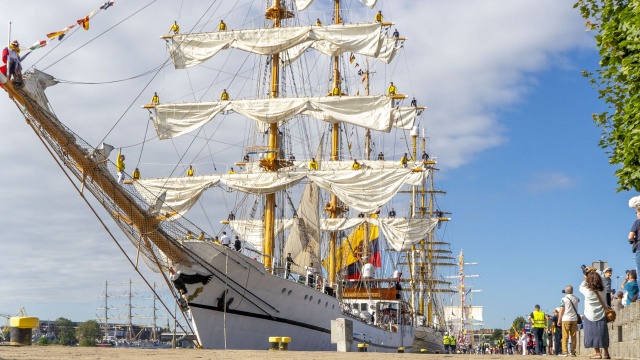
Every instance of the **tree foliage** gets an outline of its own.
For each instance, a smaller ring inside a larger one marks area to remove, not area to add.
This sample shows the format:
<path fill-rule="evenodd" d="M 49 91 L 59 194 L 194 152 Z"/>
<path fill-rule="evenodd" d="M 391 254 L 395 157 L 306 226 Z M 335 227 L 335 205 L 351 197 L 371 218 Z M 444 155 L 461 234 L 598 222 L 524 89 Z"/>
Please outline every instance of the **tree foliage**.
<path fill-rule="evenodd" d="M 97 321 L 93 320 L 89 320 L 78 325 L 75 333 L 77 338 L 80 342 L 80 346 L 95 346 L 97 342 L 102 336 L 100 326 Z"/>
<path fill-rule="evenodd" d="M 41 346 L 45 346 L 50 344 L 50 341 L 46 336 L 42 336 L 38 339 L 37 344 Z"/>
<path fill-rule="evenodd" d="M 582 16 L 586 21 L 587 30 L 596 31 L 595 38 L 601 60 L 599 69 L 593 73 L 583 70 L 583 74 L 597 90 L 600 98 L 604 100 L 610 110 L 599 114 L 593 114 L 593 120 L 601 128 L 602 136 L 599 144 L 608 154 L 610 163 L 621 166 L 615 173 L 618 178 L 618 191 L 634 189 L 640 191 L 640 61 L 640 5 L 639 1 L 623 0 L 580 0 L 573 6 L 580 10 Z"/>
<path fill-rule="evenodd" d="M 499 339 L 503 337 L 503 330 L 501 329 L 494 329 L 494 330 L 491 336 L 490 337 L 490 341 L 494 341 Z"/>
<path fill-rule="evenodd" d="M 57 339 L 57 343 L 61 345 L 73 345 L 76 341 L 75 337 L 75 333 L 74 329 L 73 324 L 70 320 L 62 317 L 55 320 L 54 325 L 55 332 Z"/>
<path fill-rule="evenodd" d="M 525 321 L 524 317 L 520 317 L 522 316 L 515 318 L 512 324 L 512 329 L 516 329 L 514 330 L 518 333 L 521 333 L 524 328 Z"/>

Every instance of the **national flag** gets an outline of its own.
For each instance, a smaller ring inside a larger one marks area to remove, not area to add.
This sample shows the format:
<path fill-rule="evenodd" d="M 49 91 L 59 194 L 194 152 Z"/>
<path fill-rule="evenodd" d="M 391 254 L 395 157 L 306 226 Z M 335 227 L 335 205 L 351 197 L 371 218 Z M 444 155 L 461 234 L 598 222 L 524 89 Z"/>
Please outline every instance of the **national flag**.
<path fill-rule="evenodd" d="M 88 16 L 85 17 L 79 20 L 77 20 L 78 25 L 81 25 L 85 31 L 89 29 L 89 21 L 90 17 Z"/>
<path fill-rule="evenodd" d="M 359 279 L 361 276 L 361 269 L 362 265 L 360 258 L 363 252 L 363 244 L 365 236 L 365 226 L 364 224 L 357 227 L 345 240 L 336 251 L 336 261 L 337 271 L 343 269 L 346 279 Z M 381 260 L 378 242 L 379 233 L 377 225 L 369 224 L 369 248 L 367 253 L 370 254 L 369 261 L 376 267 L 381 267 Z"/>
<path fill-rule="evenodd" d="M 68 31 L 74 27 L 75 27 L 75 24 L 68 26 L 60 31 L 54 32 L 47 34 L 47 37 L 51 39 L 57 38 L 61 41 Z"/>
<path fill-rule="evenodd" d="M 40 41 L 35 43 L 28 49 L 31 50 L 35 50 L 44 47 L 48 44 L 47 40 L 42 40 Z"/>

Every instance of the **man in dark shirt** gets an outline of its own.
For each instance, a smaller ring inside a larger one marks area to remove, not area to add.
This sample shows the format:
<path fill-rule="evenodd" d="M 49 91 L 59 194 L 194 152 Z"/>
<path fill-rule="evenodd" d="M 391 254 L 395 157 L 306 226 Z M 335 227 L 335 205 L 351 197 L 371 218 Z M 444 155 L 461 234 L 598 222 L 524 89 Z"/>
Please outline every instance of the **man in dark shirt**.
<path fill-rule="evenodd" d="M 240 251 L 242 247 L 242 243 L 238 236 L 236 234 L 234 242 L 234 246 L 235 250 L 239 252 Z"/>
<path fill-rule="evenodd" d="M 395 208 L 392 208 L 388 215 L 390 219 L 391 218 L 395 218 L 396 217 L 396 213 L 394 209 Z"/>
<path fill-rule="evenodd" d="M 286 263 L 286 271 L 285 278 L 288 279 L 290 275 L 291 271 L 291 266 L 292 264 L 296 265 L 291 256 L 291 252 L 287 254 Z"/>

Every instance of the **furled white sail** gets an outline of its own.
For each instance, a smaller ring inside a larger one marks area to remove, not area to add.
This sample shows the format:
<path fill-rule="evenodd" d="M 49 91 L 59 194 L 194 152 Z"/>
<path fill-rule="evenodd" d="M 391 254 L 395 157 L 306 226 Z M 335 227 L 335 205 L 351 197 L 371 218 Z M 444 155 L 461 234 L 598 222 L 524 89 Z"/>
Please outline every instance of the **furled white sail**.
<path fill-rule="evenodd" d="M 256 121 L 267 124 L 276 123 L 283 123 L 297 115 L 308 113 L 314 117 L 324 121 L 333 122 L 342 122 L 373 130 L 389 132 L 394 124 L 401 124 L 402 128 L 414 122 L 416 109 L 409 107 L 409 111 L 392 108 L 392 101 L 388 96 L 380 95 L 377 96 L 338 96 L 294 98 L 245 99 L 243 100 L 172 104 L 160 104 L 155 107 L 154 125 L 160 139 L 170 139 L 192 131 L 202 126 L 222 112 L 233 111 Z"/>
<path fill-rule="evenodd" d="M 302 11 L 306 9 L 310 6 L 313 1 L 314 0 L 295 0 L 296 7 L 298 11 Z M 377 0 L 358 0 L 362 3 L 370 8 L 374 8 L 377 2 Z"/>
<path fill-rule="evenodd" d="M 410 250 L 412 246 L 425 239 L 439 221 L 437 219 L 423 218 L 416 218 L 408 219 L 398 218 L 394 219 L 388 218 L 340 218 L 336 219 L 321 219 L 321 231 L 334 231 L 347 230 L 358 226 L 365 222 L 378 226 L 389 244 L 395 251 L 403 251 Z"/>
<path fill-rule="evenodd" d="M 288 61 L 293 61 L 309 48 L 313 48 L 325 54 L 332 56 L 338 56 L 345 52 L 349 52 L 375 58 L 387 63 L 391 62 L 397 51 L 394 39 L 389 38 L 384 34 L 382 25 L 378 23 L 365 23 L 363 24 L 342 24 L 315 26 L 281 27 L 273 28 L 232 30 L 220 32 L 185 34 L 175 34 L 167 44 L 170 55 L 176 69 L 184 69 L 188 67 L 197 65 L 216 55 L 219 51 L 232 48 L 262 55 L 271 55 L 283 52 L 288 52 L 282 58 Z"/>
<path fill-rule="evenodd" d="M 425 172 L 412 172 L 411 169 L 400 168 L 398 169 L 391 169 L 375 170 L 371 169 L 359 170 L 343 170 L 330 172 L 320 171 L 310 171 L 307 176 L 309 180 L 314 182 L 324 189 L 334 194 L 344 203 L 350 207 L 363 212 L 372 212 L 388 202 L 400 189 L 403 184 L 408 183 L 421 182 L 425 176 Z"/>
<path fill-rule="evenodd" d="M 264 222 L 261 218 L 257 220 L 235 220 L 229 221 L 230 226 L 235 233 L 241 238 L 248 242 L 255 247 L 262 250 L 264 235 Z M 294 219 L 275 219 L 274 233 L 276 236 L 280 234 L 285 230 L 291 227 L 294 223 Z"/>
<path fill-rule="evenodd" d="M 247 193 L 256 194 L 268 194 L 283 190 L 297 184 L 305 178 L 326 190 L 336 194 L 340 200 L 349 206 L 359 211 L 370 213 L 375 211 L 381 206 L 387 203 L 400 189 L 404 184 L 413 185 L 420 185 L 430 173 L 426 170 L 418 171 L 408 168 L 396 168 L 381 169 L 313 171 L 289 171 L 216 175 L 189 177 L 146 179 L 133 182 L 149 205 L 155 204 L 157 198 L 166 193 L 162 212 L 183 215 L 196 203 L 203 191 L 220 182 L 231 188 Z"/>
<path fill-rule="evenodd" d="M 204 191 L 219 182 L 221 175 L 208 175 L 204 176 L 185 177 L 167 178 L 154 178 L 134 181 L 134 185 L 138 191 L 149 205 L 156 204 L 156 200 L 166 193 L 165 199 L 160 211 L 163 214 L 174 214 L 175 211 L 181 216 L 185 214 L 198 200 Z"/>
<path fill-rule="evenodd" d="M 425 239 L 434 228 L 438 221 L 438 219 L 428 218 L 417 218 L 407 219 L 398 218 L 394 219 L 378 219 L 378 225 L 390 246 L 391 246 L 397 251 L 403 251 L 410 250 L 413 245 Z"/>

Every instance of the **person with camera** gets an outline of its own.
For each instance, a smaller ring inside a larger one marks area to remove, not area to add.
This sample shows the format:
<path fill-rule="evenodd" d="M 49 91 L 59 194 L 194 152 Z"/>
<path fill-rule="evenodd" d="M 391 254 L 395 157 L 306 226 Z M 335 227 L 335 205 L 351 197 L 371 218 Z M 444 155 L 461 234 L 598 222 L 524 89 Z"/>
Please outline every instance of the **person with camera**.
<path fill-rule="evenodd" d="M 584 281 L 580 284 L 580 292 L 585 296 L 584 315 L 583 323 L 584 331 L 584 344 L 585 348 L 594 348 L 595 354 L 590 357 L 592 359 L 611 359 L 608 351 L 609 343 L 609 337 L 604 303 L 605 291 L 601 275 L 592 267 L 585 267 L 583 264 Z"/>
<path fill-rule="evenodd" d="M 637 281 L 637 274 L 636 270 L 626 270 L 626 276 L 625 280 L 621 283 L 621 288 L 627 291 L 627 298 L 625 306 L 630 306 L 631 302 L 636 301 L 638 297 L 639 289 Z"/>
<path fill-rule="evenodd" d="M 577 307 L 580 300 L 573 293 L 573 288 L 571 285 L 567 285 L 565 289 L 561 291 L 567 295 L 561 299 L 561 304 L 559 308 L 559 312 L 557 326 L 561 326 L 562 330 L 562 352 L 559 356 L 567 357 L 569 354 L 568 342 L 571 341 L 571 356 L 576 356 L 578 321 L 579 315 L 577 311 Z"/>

